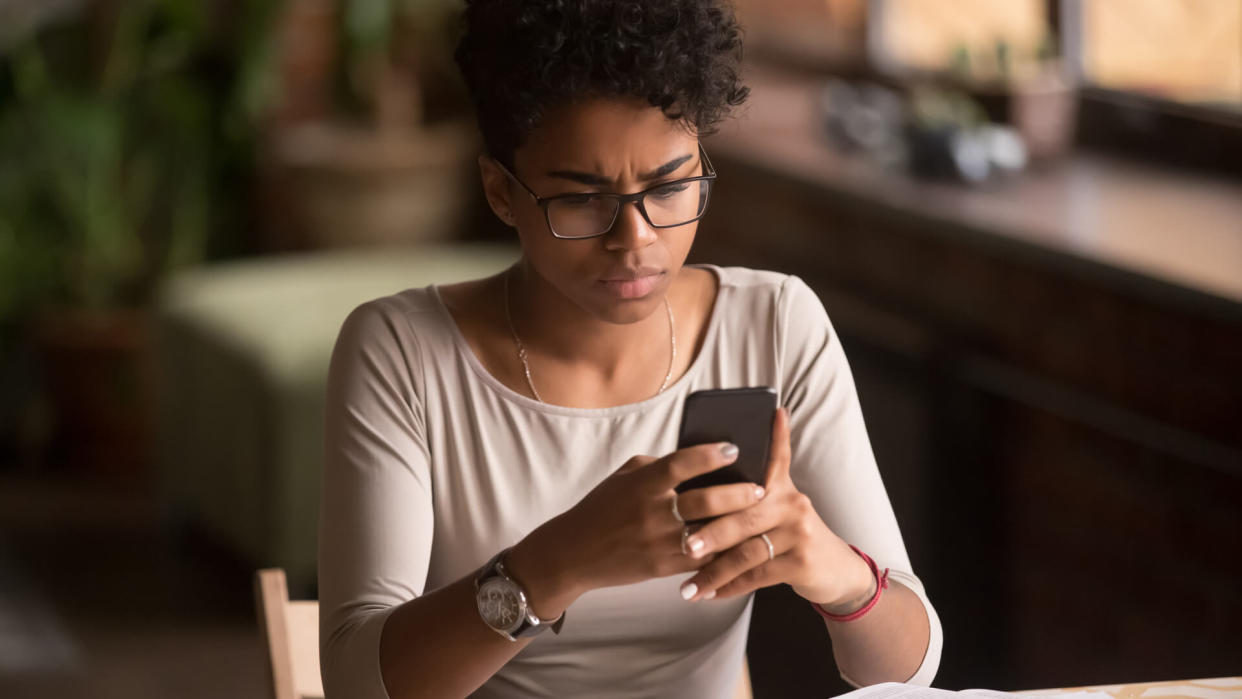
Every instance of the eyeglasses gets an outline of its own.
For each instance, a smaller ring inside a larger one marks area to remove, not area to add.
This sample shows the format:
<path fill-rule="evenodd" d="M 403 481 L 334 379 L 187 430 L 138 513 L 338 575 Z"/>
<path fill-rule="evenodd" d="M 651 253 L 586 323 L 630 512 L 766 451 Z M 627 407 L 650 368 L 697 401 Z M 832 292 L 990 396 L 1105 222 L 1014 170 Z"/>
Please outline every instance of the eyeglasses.
<path fill-rule="evenodd" d="M 622 204 L 633 202 L 647 223 L 654 228 L 672 228 L 696 221 L 705 213 L 716 173 L 701 144 L 698 148 L 705 175 L 665 182 L 632 194 L 621 194 L 602 192 L 569 193 L 545 197 L 540 197 L 501 163 L 496 161 L 501 170 L 521 186 L 543 210 L 548 227 L 553 236 L 562 239 L 586 239 L 604 235 L 612 229 Z"/>

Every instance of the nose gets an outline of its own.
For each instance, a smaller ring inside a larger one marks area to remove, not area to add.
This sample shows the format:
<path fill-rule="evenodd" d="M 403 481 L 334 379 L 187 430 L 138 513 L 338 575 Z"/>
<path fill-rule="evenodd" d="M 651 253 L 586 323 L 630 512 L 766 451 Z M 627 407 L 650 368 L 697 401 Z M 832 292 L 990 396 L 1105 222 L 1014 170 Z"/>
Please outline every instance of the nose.
<path fill-rule="evenodd" d="M 650 245 L 658 239 L 658 232 L 647 223 L 638 207 L 637 202 L 628 202 L 621 205 L 611 229 L 604 237 L 606 248 L 612 250 L 636 250 Z"/>

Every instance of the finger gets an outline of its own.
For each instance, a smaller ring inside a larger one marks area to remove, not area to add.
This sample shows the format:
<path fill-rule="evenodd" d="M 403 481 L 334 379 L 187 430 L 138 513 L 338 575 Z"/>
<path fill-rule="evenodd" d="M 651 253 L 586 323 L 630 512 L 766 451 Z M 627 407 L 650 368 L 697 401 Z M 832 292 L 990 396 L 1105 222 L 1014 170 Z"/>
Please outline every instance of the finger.
<path fill-rule="evenodd" d="M 671 534 L 659 542 L 657 551 L 654 557 L 656 568 L 650 572 L 652 577 L 665 577 L 671 575 L 696 572 L 705 564 L 715 560 L 716 555 L 710 555 L 700 559 L 693 559 L 682 553 L 682 531 L 680 527 L 675 534 Z M 694 531 L 694 527 L 690 525 L 689 530 Z"/>
<path fill-rule="evenodd" d="M 662 492 L 673 488 L 678 484 L 695 476 L 712 471 L 730 464 L 737 460 L 738 451 L 736 446 L 726 442 L 718 442 L 683 448 L 672 453 L 660 460 L 664 468 L 652 469 L 655 474 L 654 485 Z"/>
<path fill-rule="evenodd" d="M 782 407 L 777 409 L 773 420 L 771 444 L 767 474 L 767 487 L 770 491 L 775 483 L 789 480 L 791 455 L 789 421 L 787 409 Z"/>
<path fill-rule="evenodd" d="M 717 589 L 712 597 L 716 599 L 728 599 L 744 595 L 761 588 L 778 584 L 786 581 L 790 576 L 795 564 L 786 556 L 782 556 L 741 573 L 731 581 Z"/>
<path fill-rule="evenodd" d="M 723 552 L 750 538 L 774 528 L 781 523 L 782 514 L 779 508 L 766 501 L 752 506 L 717 518 L 705 524 L 687 539 L 687 545 L 691 558 L 699 558 L 714 552 Z"/>
<path fill-rule="evenodd" d="M 658 460 L 656 457 L 644 455 L 635 455 L 623 464 L 617 469 L 616 473 L 625 473 L 634 471 L 644 467 Z"/>
<path fill-rule="evenodd" d="M 694 586 L 695 592 L 691 599 L 700 599 L 719 595 L 720 591 L 740 578 L 748 580 L 753 579 L 752 571 L 756 571 L 775 559 L 772 554 L 784 553 L 785 549 L 776 547 L 788 545 L 787 538 L 780 537 L 775 531 L 766 533 L 773 546 L 771 555 L 767 544 L 760 536 L 752 537 L 721 553 L 712 561 L 703 565 L 698 572 L 682 585 L 683 595 L 690 585 Z"/>
<path fill-rule="evenodd" d="M 690 490 L 679 495 L 673 494 L 677 499 L 677 510 L 684 520 L 691 521 L 708 519 L 738 511 L 755 504 L 761 500 L 766 492 L 761 486 L 749 482 L 706 487 Z"/>

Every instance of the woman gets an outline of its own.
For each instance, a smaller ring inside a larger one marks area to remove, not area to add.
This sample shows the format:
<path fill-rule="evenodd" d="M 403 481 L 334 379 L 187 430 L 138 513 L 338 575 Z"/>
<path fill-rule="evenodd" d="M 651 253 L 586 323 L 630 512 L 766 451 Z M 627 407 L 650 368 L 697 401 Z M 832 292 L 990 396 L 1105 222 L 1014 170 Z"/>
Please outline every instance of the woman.
<path fill-rule="evenodd" d="M 496 277 L 403 292 L 363 304 L 343 323 L 330 370 L 320 552 L 321 665 L 328 698 L 590 696 L 729 697 L 739 678 L 754 589 L 786 582 L 824 616 L 841 673 L 854 685 L 893 680 L 929 683 L 939 662 L 940 625 L 911 567 L 874 461 L 841 344 L 816 296 L 796 277 L 738 268 L 684 265 L 715 174 L 698 140 L 747 97 L 739 79 L 740 37 L 731 10 L 711 0 L 648 0 L 644 2 L 470 1 L 457 58 L 475 100 L 487 154 L 478 160 L 488 203 L 521 239 L 522 259 Z M 765 487 L 738 484 L 674 493 L 675 484 L 732 462 L 738 450 L 724 443 L 674 450 L 683 400 L 695 389 L 771 385 L 780 396 Z M 693 531 L 683 521 L 716 518 Z"/>

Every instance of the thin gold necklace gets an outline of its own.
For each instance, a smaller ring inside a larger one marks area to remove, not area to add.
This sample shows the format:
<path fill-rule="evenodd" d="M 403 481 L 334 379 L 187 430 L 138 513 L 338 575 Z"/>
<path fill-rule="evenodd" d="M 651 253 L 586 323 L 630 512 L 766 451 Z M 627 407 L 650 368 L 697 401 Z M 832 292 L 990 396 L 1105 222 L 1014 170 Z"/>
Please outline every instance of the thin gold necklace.
<path fill-rule="evenodd" d="M 517 355 L 522 365 L 528 386 L 535 399 L 542 403 L 544 402 L 534 385 L 527 359 L 527 352 L 525 347 L 517 333 L 511 317 L 509 295 L 509 283 L 510 269 L 503 274 L 504 294 L 504 304 L 507 322 L 517 347 Z M 667 387 L 672 375 L 677 355 L 674 316 L 666 294 L 664 301 L 669 323 L 670 343 L 670 360 L 668 370 L 660 387 L 655 395 L 662 393 Z"/>

